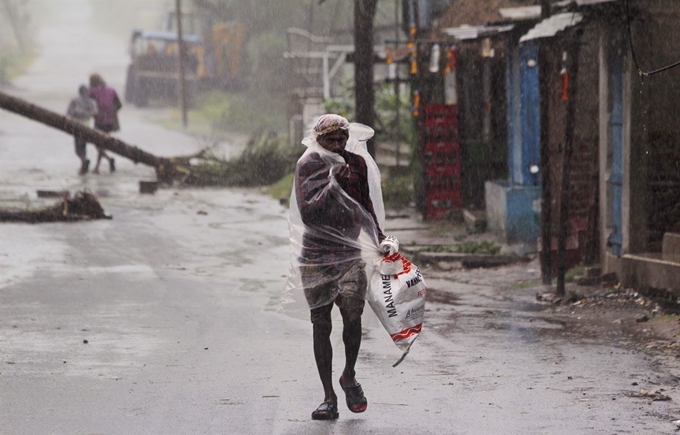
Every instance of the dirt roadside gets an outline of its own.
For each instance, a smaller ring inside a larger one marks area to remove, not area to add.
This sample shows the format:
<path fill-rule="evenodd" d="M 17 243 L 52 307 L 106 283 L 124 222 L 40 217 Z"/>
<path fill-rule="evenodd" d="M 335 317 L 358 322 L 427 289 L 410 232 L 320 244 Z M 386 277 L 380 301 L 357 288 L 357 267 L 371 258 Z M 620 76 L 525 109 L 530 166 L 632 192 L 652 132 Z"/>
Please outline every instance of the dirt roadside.
<path fill-rule="evenodd" d="M 538 259 L 531 262 L 487 269 L 469 269 L 457 268 L 443 270 L 434 265 L 426 266 L 423 270 L 424 275 L 467 284 L 493 285 L 497 290 L 497 296 L 524 311 L 529 310 L 535 318 L 562 324 L 564 328 L 549 330 L 545 332 L 572 341 L 606 341 L 622 348 L 643 353 L 656 360 L 670 376 L 680 377 L 680 308 L 675 302 L 646 296 L 634 289 L 626 289 L 618 286 L 606 288 L 601 285 L 581 286 L 571 283 L 566 286 L 567 298 L 554 298 L 554 287 L 535 286 L 540 274 Z"/>
<path fill-rule="evenodd" d="M 680 317 L 677 304 L 669 302 L 665 299 L 646 296 L 634 289 L 628 289 L 620 287 L 604 288 L 600 286 L 580 286 L 572 285 L 566 290 L 576 296 L 571 301 L 554 304 L 549 301 L 543 303 L 547 305 L 546 313 L 569 324 L 568 330 L 586 337 L 609 337 L 615 342 L 663 360 L 663 364 L 675 375 L 680 375 Z"/>

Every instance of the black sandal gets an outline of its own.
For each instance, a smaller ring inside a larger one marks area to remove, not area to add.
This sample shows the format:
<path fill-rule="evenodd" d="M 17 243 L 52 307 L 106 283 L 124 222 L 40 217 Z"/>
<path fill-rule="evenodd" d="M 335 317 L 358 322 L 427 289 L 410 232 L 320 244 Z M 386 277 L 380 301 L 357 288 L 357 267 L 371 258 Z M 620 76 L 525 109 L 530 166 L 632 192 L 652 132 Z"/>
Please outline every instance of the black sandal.
<path fill-rule="evenodd" d="M 342 377 L 340 380 L 340 385 L 344 392 L 346 396 L 346 402 L 347 406 L 351 412 L 356 413 L 360 413 L 364 412 L 367 408 L 367 400 L 363 392 L 361 385 L 358 382 L 355 386 L 345 387 L 342 384 Z"/>
<path fill-rule="evenodd" d="M 336 419 L 340 416 L 337 408 L 337 404 L 333 402 L 323 402 L 312 414 L 312 420 L 329 420 Z"/>

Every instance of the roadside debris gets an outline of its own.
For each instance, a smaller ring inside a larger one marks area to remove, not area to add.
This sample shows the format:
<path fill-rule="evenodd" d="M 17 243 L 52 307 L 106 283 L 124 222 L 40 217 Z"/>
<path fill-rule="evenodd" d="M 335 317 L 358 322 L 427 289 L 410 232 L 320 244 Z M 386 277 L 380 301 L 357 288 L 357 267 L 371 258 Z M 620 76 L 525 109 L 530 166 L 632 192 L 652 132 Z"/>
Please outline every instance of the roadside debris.
<path fill-rule="evenodd" d="M 414 260 L 423 264 L 460 263 L 461 267 L 470 269 L 477 268 L 490 268 L 503 266 L 515 263 L 529 261 L 530 257 L 514 254 L 506 255 L 500 254 L 501 246 L 491 241 L 468 241 L 452 245 L 430 245 L 420 246 L 416 245 L 412 246 L 404 247 L 404 252 L 412 256 Z M 448 269 L 447 264 L 444 268 Z"/>
<path fill-rule="evenodd" d="M 157 191 L 158 187 L 158 182 L 156 181 L 141 181 L 139 182 L 140 192 L 142 194 L 153 194 Z"/>
<path fill-rule="evenodd" d="M 614 305 L 623 306 L 625 305 L 636 306 L 649 309 L 652 316 L 658 313 L 657 304 L 653 298 L 644 297 L 639 293 L 631 290 L 603 288 L 594 292 L 581 293 L 573 291 L 569 291 L 566 297 L 558 297 L 554 292 L 540 293 L 536 293 L 536 300 L 540 302 L 546 302 L 556 305 L 563 304 L 567 304 L 573 307 L 600 306 L 605 307 Z M 645 313 L 636 318 L 637 323 L 642 323 L 650 320 L 649 315 Z"/>
<path fill-rule="evenodd" d="M 671 401 L 672 399 L 670 396 L 663 394 L 664 389 L 660 389 L 652 392 L 642 389 L 641 388 L 640 392 L 629 392 L 625 393 L 626 396 L 634 398 L 643 398 L 650 399 L 651 402 L 658 401 Z"/>
<path fill-rule="evenodd" d="M 87 190 L 78 192 L 71 198 L 67 191 L 63 196 L 63 201 L 53 206 L 38 210 L 0 210 L 0 222 L 14 222 L 37 223 L 60 222 L 68 222 L 97 219 L 111 219 L 112 217 L 106 214 L 94 194 Z"/>
<path fill-rule="evenodd" d="M 591 266 L 587 267 L 584 267 L 582 271 L 582 275 L 578 275 L 574 277 L 574 281 L 577 285 L 582 286 L 588 286 L 597 285 L 602 282 L 602 268 L 598 266 Z"/>
<path fill-rule="evenodd" d="M 636 317 L 636 322 L 640 323 L 647 322 L 650 320 L 648 315 L 646 314 L 645 314 L 641 316 L 637 318 Z"/>
<path fill-rule="evenodd" d="M 41 190 L 37 190 L 37 197 L 40 198 L 62 198 L 67 195 L 70 193 L 67 191 L 63 191 Z"/>
<path fill-rule="evenodd" d="M 540 302 L 547 302 L 555 305 L 566 304 L 583 305 L 585 302 L 585 298 L 575 292 L 571 291 L 564 297 L 557 296 L 555 292 L 541 293 L 536 293 L 536 300 Z"/>

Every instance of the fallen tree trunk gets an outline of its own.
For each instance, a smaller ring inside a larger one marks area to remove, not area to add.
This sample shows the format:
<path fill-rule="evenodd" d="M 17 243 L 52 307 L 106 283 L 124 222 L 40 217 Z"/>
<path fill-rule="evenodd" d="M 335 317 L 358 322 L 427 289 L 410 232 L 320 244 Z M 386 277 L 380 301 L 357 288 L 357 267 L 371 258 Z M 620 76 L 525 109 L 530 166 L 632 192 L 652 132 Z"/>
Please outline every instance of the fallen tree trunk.
<path fill-rule="evenodd" d="M 135 163 L 141 163 L 155 168 L 160 181 L 171 181 L 178 173 L 186 173 L 186 168 L 179 168 L 177 164 L 170 159 L 158 157 L 139 148 L 128 144 L 116 138 L 89 127 L 79 122 L 18 98 L 0 92 L 0 108 L 7 110 L 62 131 L 71 135 L 77 134 L 86 141 L 123 157 L 131 160 Z"/>

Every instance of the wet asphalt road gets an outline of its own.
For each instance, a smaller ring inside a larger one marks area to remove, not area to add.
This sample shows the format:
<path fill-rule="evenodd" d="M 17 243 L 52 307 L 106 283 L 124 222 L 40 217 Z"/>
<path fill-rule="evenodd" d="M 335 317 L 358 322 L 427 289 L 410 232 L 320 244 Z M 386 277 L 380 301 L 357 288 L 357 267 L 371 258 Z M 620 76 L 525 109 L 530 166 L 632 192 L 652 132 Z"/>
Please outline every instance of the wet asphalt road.
<path fill-rule="evenodd" d="M 0 113 L 0 205 L 35 203 L 35 189 L 92 189 L 114 220 L 69 224 L 0 224 L 0 434 L 471 434 L 670 434 L 680 413 L 674 402 L 654 402 L 628 397 L 626 392 L 662 388 L 673 398 L 679 397 L 676 383 L 653 360 L 604 340 L 565 340 L 561 333 L 565 325 L 544 320 L 529 290 L 500 290 L 508 283 L 538 274 L 527 264 L 501 270 L 425 274 L 430 288 L 426 328 L 406 361 L 396 369 L 390 366 L 400 355 L 381 328 L 367 328 L 357 373 L 369 400 L 368 412 L 354 416 L 341 404 L 338 422 L 312 422 L 308 416 L 323 398 L 312 358 L 310 323 L 277 311 L 288 265 L 286 210 L 274 200 L 253 190 L 162 190 L 152 197 L 137 194 L 137 181 L 153 177 L 149 169 L 119 160 L 117 173 L 79 177 L 70 137 L 7 113 Z M 95 31 L 89 23 L 90 6 L 86 0 L 60 0 L 50 4 L 61 4 L 39 36 L 43 53 L 9 92 L 63 112 L 75 88 L 93 71 L 99 71 L 120 91 L 126 64 L 125 42 Z M 148 112 L 124 107 L 121 137 L 155 154 L 188 154 L 201 148 L 201 140 L 148 123 Z M 342 346 L 339 325 L 334 332 L 337 373 L 341 368 Z M 407 224 L 393 221 L 387 230 L 405 239 L 418 235 L 401 230 Z"/>

